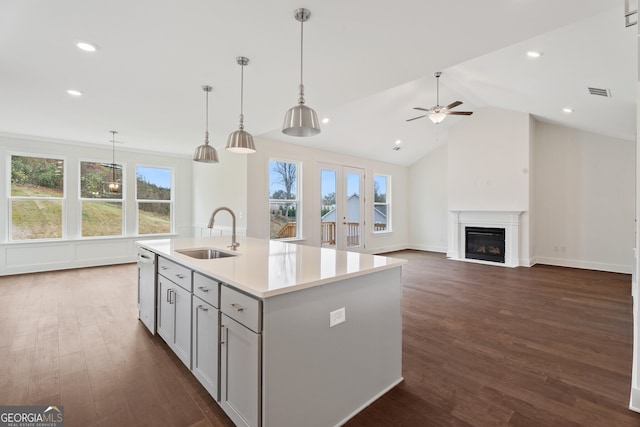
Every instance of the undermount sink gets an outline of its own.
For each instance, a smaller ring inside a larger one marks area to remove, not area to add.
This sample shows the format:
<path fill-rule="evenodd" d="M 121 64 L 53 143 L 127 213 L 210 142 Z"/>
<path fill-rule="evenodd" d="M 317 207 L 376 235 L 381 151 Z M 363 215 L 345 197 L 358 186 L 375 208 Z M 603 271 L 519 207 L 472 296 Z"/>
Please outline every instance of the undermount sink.
<path fill-rule="evenodd" d="M 175 250 L 177 252 L 190 257 L 200 259 L 216 259 L 236 256 L 236 254 L 229 253 L 220 251 L 216 249 L 206 248 L 200 249 L 193 249 Z"/>

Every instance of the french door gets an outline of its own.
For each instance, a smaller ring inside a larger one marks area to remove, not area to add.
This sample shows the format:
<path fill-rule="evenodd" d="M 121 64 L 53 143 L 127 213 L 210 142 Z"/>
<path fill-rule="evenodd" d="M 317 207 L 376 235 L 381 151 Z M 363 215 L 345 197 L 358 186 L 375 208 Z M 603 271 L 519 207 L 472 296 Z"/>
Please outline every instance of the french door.
<path fill-rule="evenodd" d="M 321 246 L 337 248 L 337 249 L 358 251 L 364 248 L 364 180 L 364 169 L 324 163 L 319 163 L 320 183 L 320 206 Z"/>

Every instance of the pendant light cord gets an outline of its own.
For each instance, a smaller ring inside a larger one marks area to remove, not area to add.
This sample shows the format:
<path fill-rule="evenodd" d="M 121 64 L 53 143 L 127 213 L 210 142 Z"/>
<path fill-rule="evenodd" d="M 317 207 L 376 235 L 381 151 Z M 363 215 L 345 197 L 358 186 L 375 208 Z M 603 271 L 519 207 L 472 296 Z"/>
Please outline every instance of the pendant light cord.
<path fill-rule="evenodd" d="M 243 121 L 244 117 L 243 116 L 243 88 L 244 84 L 243 81 L 244 67 L 244 63 L 245 62 L 241 63 L 241 100 L 240 123 L 239 127 L 241 131 L 242 130 L 244 129 Z"/>
<path fill-rule="evenodd" d="M 299 95 L 298 104 L 305 104 L 304 96 L 303 73 L 303 49 L 304 27 L 304 19 L 300 19 L 301 26 L 300 49 L 300 78 Z"/>
<path fill-rule="evenodd" d="M 115 166 L 116 168 L 115 159 L 115 137 L 116 131 L 111 131 L 112 135 L 112 162 L 111 166 L 112 172 L 112 182 L 115 182 Z"/>

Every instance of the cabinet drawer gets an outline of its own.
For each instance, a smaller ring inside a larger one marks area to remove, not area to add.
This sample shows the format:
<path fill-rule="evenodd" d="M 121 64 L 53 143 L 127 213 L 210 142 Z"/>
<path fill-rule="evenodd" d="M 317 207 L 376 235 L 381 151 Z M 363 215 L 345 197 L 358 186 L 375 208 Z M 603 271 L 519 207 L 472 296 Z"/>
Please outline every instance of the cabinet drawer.
<path fill-rule="evenodd" d="M 215 307 L 219 309 L 219 282 L 211 278 L 196 272 L 194 272 L 193 279 L 193 294 Z"/>
<path fill-rule="evenodd" d="M 162 257 L 158 257 L 158 273 L 187 290 L 187 291 L 192 292 L 192 279 L 191 270 L 174 262 Z"/>
<path fill-rule="evenodd" d="M 240 292 L 223 284 L 221 287 L 220 307 L 222 312 L 255 332 L 260 333 L 262 329 L 262 309 L 261 301 Z"/>

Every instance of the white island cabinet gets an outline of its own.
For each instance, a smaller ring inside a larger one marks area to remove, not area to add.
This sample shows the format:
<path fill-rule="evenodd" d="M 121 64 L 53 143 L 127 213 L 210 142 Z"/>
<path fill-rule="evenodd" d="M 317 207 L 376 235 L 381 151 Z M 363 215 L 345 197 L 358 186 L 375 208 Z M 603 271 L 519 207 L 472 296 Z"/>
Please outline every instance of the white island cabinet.
<path fill-rule="evenodd" d="M 287 427 L 294 426 L 327 427 L 341 425 L 389 390 L 402 381 L 401 265 L 406 262 L 400 259 L 242 237 L 237 251 L 229 251 L 229 237 L 187 238 L 139 241 L 138 245 L 158 255 L 158 333 L 180 357 L 185 343 L 177 344 L 175 330 L 173 336 L 162 331 L 161 325 L 172 324 L 165 311 L 172 303 L 176 286 L 187 292 L 186 298 L 190 297 L 190 369 L 237 426 Z M 233 255 L 214 259 L 193 258 L 180 252 L 188 249 L 214 249 Z"/>

